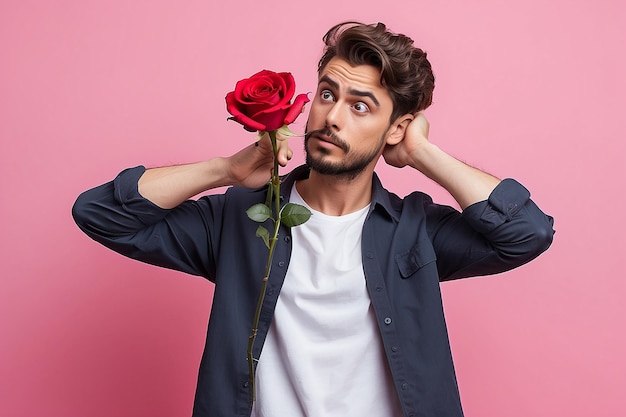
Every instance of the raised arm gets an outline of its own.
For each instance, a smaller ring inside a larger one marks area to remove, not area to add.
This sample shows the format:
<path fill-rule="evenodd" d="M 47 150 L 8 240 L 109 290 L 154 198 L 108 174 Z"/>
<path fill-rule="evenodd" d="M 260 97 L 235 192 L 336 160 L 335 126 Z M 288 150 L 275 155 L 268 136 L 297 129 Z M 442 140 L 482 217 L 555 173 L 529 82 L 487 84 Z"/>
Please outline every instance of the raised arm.
<path fill-rule="evenodd" d="M 223 186 L 239 185 L 254 188 L 264 185 L 269 180 L 273 161 L 273 155 L 269 139 L 267 135 L 255 144 L 249 146 L 229 157 L 223 158 L 219 157 L 205 161 L 190 164 L 147 169 L 138 182 L 138 190 L 141 195 L 158 206 L 167 209 L 175 207 L 190 198 L 205 191 Z M 283 167 L 291 157 L 292 152 L 289 148 L 286 140 L 279 140 L 279 162 Z"/>
<path fill-rule="evenodd" d="M 499 183 L 499 179 L 489 174 L 468 165 L 447 154 L 437 146 L 428 141 L 429 123 L 425 116 L 420 111 L 408 126 L 403 140 L 396 145 L 386 147 L 383 156 L 388 164 L 398 167 L 410 166 L 416 169 L 445 188 L 455 199 L 463 209 L 477 202 L 486 200 Z"/>
<path fill-rule="evenodd" d="M 429 232 L 436 252 L 440 277 L 445 280 L 480 275 L 493 274 L 517 267 L 533 259 L 549 247 L 553 237 L 553 219 L 541 211 L 530 198 L 530 192 L 513 179 L 502 180 L 470 166 L 452 157 L 428 141 L 429 123 L 420 112 L 408 126 L 403 140 L 396 145 L 387 147 L 384 153 L 386 162 L 397 167 L 411 166 L 441 185 L 454 197 L 463 210 L 462 214 L 450 207 L 431 205 L 427 211 L 429 222 Z"/>
<path fill-rule="evenodd" d="M 73 217 L 80 229 L 93 239 L 113 250 L 131 258 L 197 275 L 214 278 L 213 261 L 223 225 L 224 194 L 216 195 L 194 201 L 189 198 L 204 191 L 221 186 L 237 185 L 256 188 L 265 184 L 269 180 L 272 166 L 272 151 L 268 138 L 262 138 L 257 145 L 250 145 L 230 157 L 212 159 L 207 161 L 183 165 L 149 169 L 138 167 L 125 170 L 113 180 L 84 192 L 77 198 L 72 210 Z M 285 140 L 280 146 L 279 163 L 284 165 L 292 154 Z"/>

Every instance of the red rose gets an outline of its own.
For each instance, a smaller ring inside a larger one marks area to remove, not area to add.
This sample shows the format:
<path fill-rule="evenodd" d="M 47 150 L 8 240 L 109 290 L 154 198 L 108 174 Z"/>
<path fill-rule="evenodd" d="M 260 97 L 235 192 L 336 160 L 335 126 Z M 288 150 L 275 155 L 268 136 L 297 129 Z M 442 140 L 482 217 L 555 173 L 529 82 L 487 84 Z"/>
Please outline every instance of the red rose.
<path fill-rule="evenodd" d="M 274 131 L 285 125 L 293 123 L 309 100 L 306 94 L 299 94 L 291 104 L 291 100 L 295 92 L 295 82 L 293 76 L 288 72 L 277 73 L 267 70 L 263 70 L 246 79 L 237 82 L 234 90 L 226 95 L 227 111 L 234 116 L 230 118 L 241 124 L 247 131 Z"/>

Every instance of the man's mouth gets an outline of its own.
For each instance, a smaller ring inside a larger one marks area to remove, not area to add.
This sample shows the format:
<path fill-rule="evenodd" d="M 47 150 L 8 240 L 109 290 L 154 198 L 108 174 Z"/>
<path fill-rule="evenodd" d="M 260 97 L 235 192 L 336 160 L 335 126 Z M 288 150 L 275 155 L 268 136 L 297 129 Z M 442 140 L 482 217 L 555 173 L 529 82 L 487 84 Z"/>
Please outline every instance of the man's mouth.
<path fill-rule="evenodd" d="M 316 134 L 315 137 L 319 140 L 336 146 L 340 146 L 329 136 L 324 134 Z"/>
<path fill-rule="evenodd" d="M 345 146 L 339 141 L 333 137 L 332 133 L 322 130 L 321 131 L 313 132 L 312 136 L 314 137 L 321 142 L 327 143 L 334 146 L 339 148 L 345 151 L 347 151 Z"/>

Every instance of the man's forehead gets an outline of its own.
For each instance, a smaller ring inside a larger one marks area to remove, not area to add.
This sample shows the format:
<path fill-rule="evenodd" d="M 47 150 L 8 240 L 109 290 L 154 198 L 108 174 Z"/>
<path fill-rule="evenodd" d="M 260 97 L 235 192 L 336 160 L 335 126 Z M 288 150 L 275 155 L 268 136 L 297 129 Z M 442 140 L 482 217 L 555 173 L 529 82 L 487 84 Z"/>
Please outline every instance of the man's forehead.
<path fill-rule="evenodd" d="M 358 84 L 362 86 L 366 86 L 373 89 L 386 89 L 381 85 L 380 74 L 380 70 L 374 66 L 368 65 L 354 65 L 341 58 L 333 57 L 318 75 L 318 82 L 327 81 L 332 81 L 336 84 Z"/>

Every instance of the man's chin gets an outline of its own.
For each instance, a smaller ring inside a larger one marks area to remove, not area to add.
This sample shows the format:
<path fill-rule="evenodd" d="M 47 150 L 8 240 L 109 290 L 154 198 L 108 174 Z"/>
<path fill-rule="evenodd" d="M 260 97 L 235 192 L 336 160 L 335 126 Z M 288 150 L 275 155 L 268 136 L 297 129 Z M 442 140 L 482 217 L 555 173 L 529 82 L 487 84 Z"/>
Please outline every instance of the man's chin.
<path fill-rule="evenodd" d="M 348 166 L 341 162 L 334 162 L 326 158 L 313 158 L 307 155 L 306 163 L 311 170 L 320 175 L 333 177 L 339 179 L 352 180 L 362 173 L 367 166 L 363 166 L 359 165 L 355 166 Z"/>
<path fill-rule="evenodd" d="M 312 170 L 318 173 L 326 175 L 332 175 L 337 172 L 341 170 L 341 166 L 331 161 L 324 155 L 314 157 L 309 153 L 306 157 L 306 163 L 310 168 Z"/>

